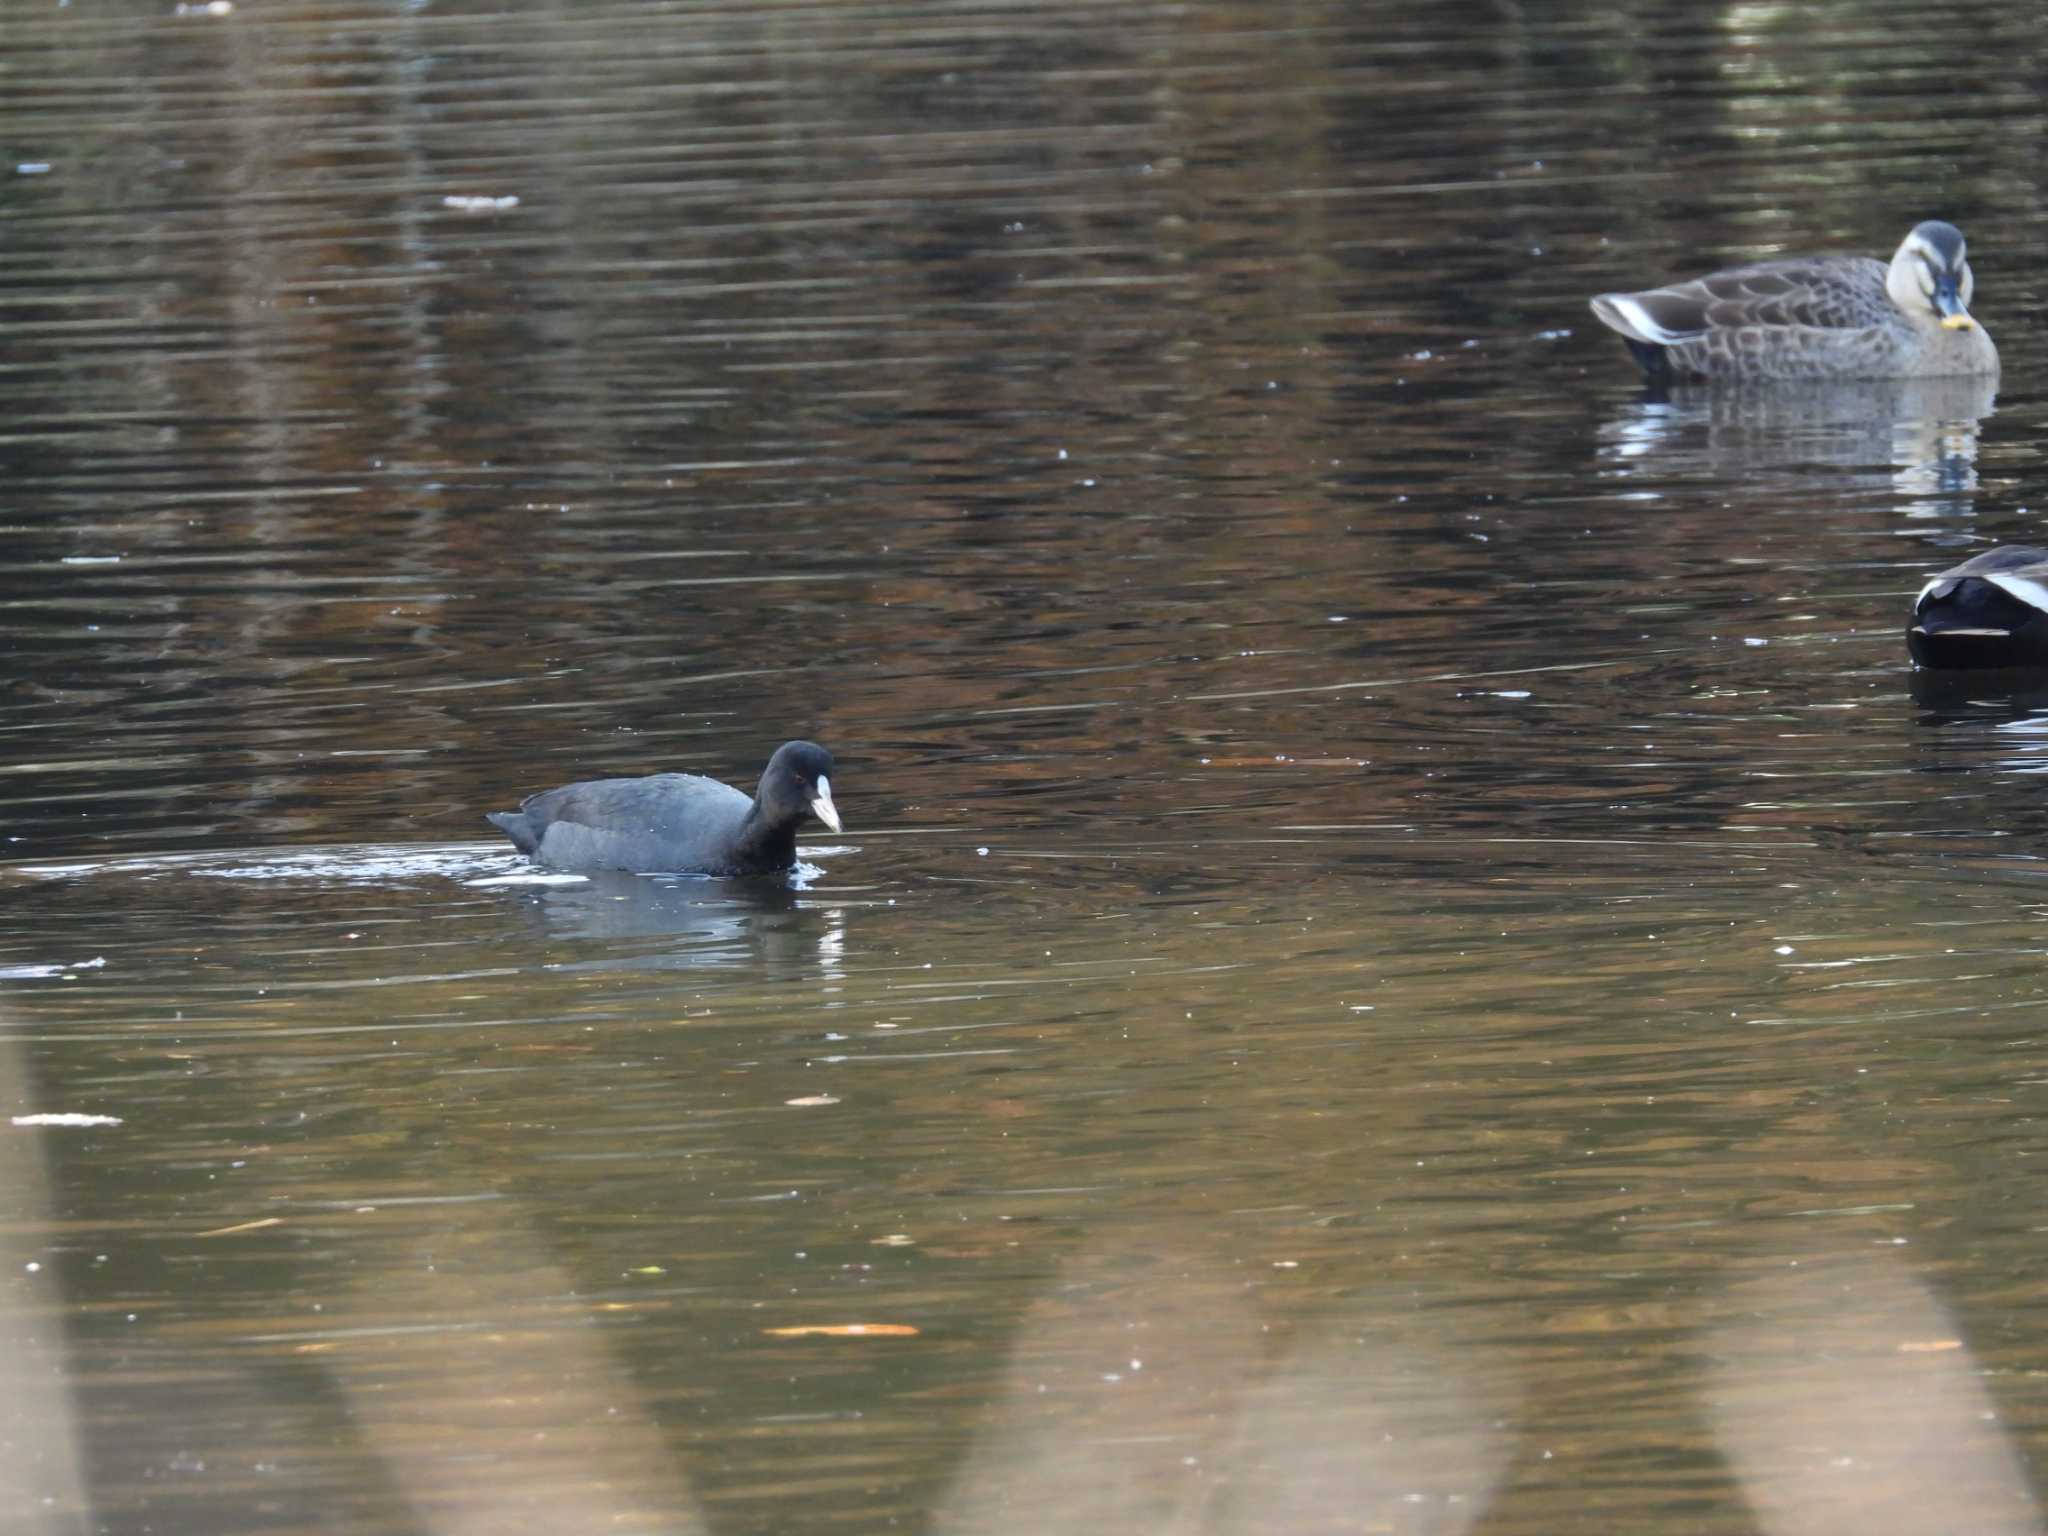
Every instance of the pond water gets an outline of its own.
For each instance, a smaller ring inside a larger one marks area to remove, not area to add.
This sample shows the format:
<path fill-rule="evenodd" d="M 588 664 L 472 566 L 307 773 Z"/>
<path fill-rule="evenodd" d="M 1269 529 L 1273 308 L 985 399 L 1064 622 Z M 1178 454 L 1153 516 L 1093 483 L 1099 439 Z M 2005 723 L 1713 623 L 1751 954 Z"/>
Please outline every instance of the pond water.
<path fill-rule="evenodd" d="M 2048 1160 L 2048 693 L 1914 679 L 1902 643 L 1911 592 L 1966 551 L 2042 537 L 2042 29 L 2026 7 L 1615 3 L 1521 6 L 1060 0 L 531 6 L 0 0 L 0 626 L 9 659 L 0 704 L 0 1190 L 0 1465 L 22 1530 L 134 1532 L 1806 1532 L 2036 1531 L 2048 1442 L 2048 1289 L 2036 1159 Z M 1924 216 L 1965 228 L 2001 383 L 1648 397 L 1584 298 L 1779 250 L 1889 250 Z M 567 779 L 682 768 L 745 783 L 792 736 L 829 745 L 845 833 L 809 839 L 794 883 L 537 876 L 481 818 Z"/>

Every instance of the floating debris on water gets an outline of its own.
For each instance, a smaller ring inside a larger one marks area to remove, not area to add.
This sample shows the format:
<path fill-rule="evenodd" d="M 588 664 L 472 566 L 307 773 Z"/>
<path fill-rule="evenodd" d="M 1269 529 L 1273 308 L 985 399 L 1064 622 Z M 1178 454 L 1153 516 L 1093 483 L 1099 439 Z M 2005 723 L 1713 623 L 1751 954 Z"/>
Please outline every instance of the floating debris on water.
<path fill-rule="evenodd" d="M 39 979 L 57 976 L 69 976 L 79 971 L 97 969 L 106 966 L 107 962 L 104 956 L 97 956 L 90 960 L 82 962 L 31 963 L 0 967 L 0 979 Z"/>
<path fill-rule="evenodd" d="M 763 1329 L 763 1334 L 771 1337 L 790 1338 L 810 1336 L 855 1338 L 862 1337 L 916 1337 L 920 1331 L 912 1325 L 896 1324 L 855 1324 L 793 1326 Z"/>

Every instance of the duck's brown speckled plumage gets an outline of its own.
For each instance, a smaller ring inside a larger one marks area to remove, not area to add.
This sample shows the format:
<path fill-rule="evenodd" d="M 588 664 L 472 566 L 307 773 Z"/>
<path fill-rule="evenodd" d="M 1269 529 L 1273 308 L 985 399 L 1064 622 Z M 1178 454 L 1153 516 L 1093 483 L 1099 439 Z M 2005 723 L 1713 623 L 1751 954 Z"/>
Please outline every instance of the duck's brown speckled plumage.
<path fill-rule="evenodd" d="M 1590 304 L 1601 321 L 1622 335 L 1648 375 L 1659 382 L 1692 379 L 1785 380 L 1863 379 L 1997 374 L 1997 351 L 1990 338 L 1966 311 L 1974 287 L 1961 234 L 1951 226 L 1930 220 L 1912 230 L 1889 265 L 1863 256 L 1833 255 L 1767 260 L 1656 289 L 1597 295 Z"/>

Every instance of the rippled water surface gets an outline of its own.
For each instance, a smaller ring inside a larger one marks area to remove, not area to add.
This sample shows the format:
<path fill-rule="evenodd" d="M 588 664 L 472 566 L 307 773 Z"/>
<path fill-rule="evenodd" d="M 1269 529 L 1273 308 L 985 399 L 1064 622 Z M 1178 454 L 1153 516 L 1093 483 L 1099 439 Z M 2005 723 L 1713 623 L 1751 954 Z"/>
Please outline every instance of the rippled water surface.
<path fill-rule="evenodd" d="M 2042 30 L 2026 7 L 1718 4 L 585 3 L 567 7 L 0 0 L 0 836 L 0 1190 L 0 1475 L 23 1530 L 135 1532 L 1759 1532 L 2034 1532 L 2048 1448 L 2048 1299 L 2036 1165 L 2048 1160 L 2048 688 L 1914 680 L 1900 632 L 1926 573 L 2042 529 Z M 2002 382 L 1648 398 L 1584 297 L 1784 250 L 1889 250 L 1924 216 L 1965 228 Z M 569 778 L 686 769 L 746 783 L 790 736 L 830 745 L 845 833 L 811 839 L 792 883 L 537 874 L 480 817 Z"/>

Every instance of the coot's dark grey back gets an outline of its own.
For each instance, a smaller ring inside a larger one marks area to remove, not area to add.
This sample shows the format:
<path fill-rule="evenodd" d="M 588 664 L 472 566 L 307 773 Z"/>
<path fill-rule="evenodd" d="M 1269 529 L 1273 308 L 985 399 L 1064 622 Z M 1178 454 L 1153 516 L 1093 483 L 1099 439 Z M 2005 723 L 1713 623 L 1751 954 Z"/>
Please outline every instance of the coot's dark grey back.
<path fill-rule="evenodd" d="M 667 773 L 642 778 L 584 781 L 536 794 L 523 801 L 517 814 L 492 816 L 525 852 L 556 868 L 727 873 L 753 803 L 752 797 L 716 780 L 694 775 Z"/>

